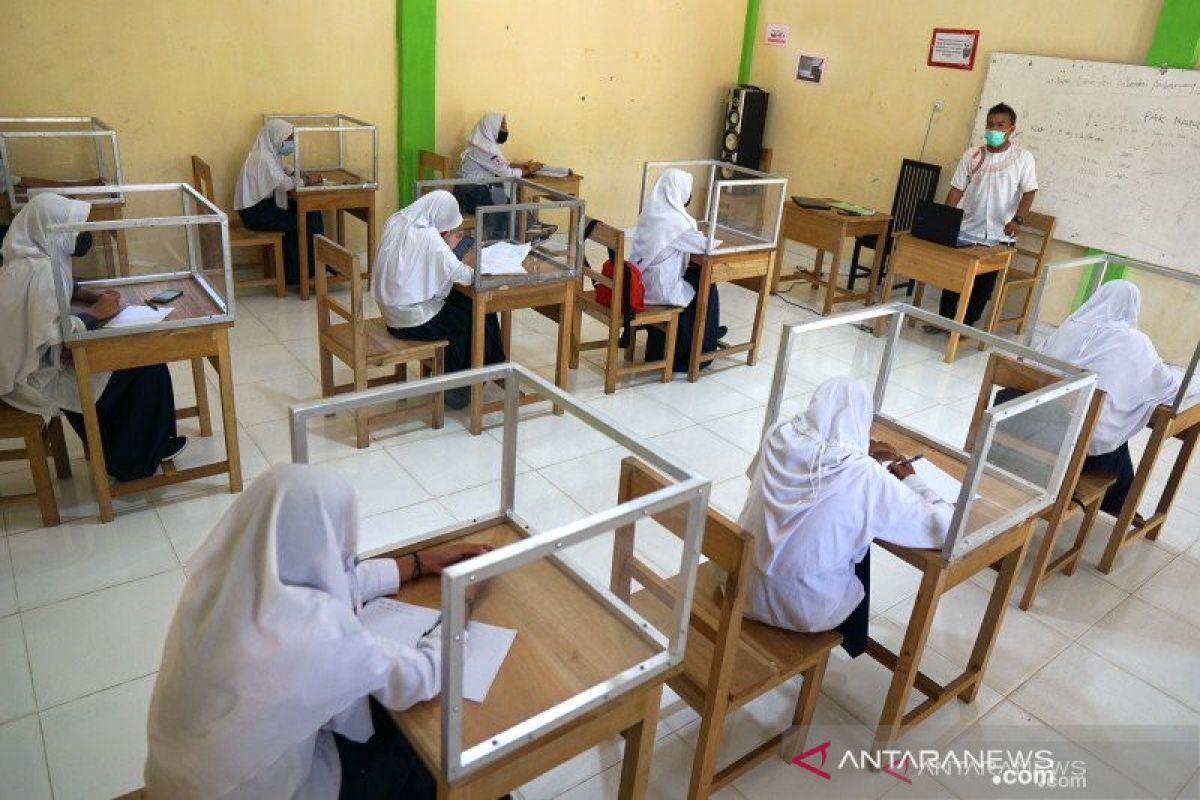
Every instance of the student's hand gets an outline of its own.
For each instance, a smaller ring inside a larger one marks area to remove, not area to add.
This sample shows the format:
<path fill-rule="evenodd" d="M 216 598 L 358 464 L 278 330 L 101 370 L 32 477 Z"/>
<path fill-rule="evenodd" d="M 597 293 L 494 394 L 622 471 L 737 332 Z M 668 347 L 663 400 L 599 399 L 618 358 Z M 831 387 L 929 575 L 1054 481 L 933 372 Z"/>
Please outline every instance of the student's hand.
<path fill-rule="evenodd" d="M 869 456 L 879 462 L 892 461 L 902 458 L 900 454 L 893 445 L 885 441 L 871 439 L 869 446 Z"/>
<path fill-rule="evenodd" d="M 1021 226 L 1011 220 L 1005 224 L 1003 229 L 1005 234 L 1010 238 L 1016 238 L 1021 230 Z"/>
<path fill-rule="evenodd" d="M 467 618 L 471 617 L 479 599 L 484 593 L 490 581 L 485 580 L 473 583 L 468 585 L 465 590 L 465 595 L 467 606 Z"/>
<path fill-rule="evenodd" d="M 440 574 L 445 567 L 490 551 L 493 549 L 490 545 L 477 543 L 463 543 L 442 546 L 421 551 L 419 555 L 424 573 L 429 574 Z"/>
<path fill-rule="evenodd" d="M 533 175 L 539 167 L 536 167 L 532 162 L 528 162 L 520 166 L 523 176 L 527 177 Z"/>
<path fill-rule="evenodd" d="M 115 316 L 120 311 L 120 302 L 119 295 L 114 292 L 104 292 L 89 306 L 89 313 L 98 321 L 103 322 Z"/>
<path fill-rule="evenodd" d="M 897 461 L 886 467 L 890 473 L 902 481 L 915 474 L 915 470 L 911 464 L 907 463 L 903 463 Z"/>
<path fill-rule="evenodd" d="M 455 230 L 446 233 L 443 237 L 446 244 L 452 249 L 456 247 L 461 241 L 464 235 L 463 230 Z"/>

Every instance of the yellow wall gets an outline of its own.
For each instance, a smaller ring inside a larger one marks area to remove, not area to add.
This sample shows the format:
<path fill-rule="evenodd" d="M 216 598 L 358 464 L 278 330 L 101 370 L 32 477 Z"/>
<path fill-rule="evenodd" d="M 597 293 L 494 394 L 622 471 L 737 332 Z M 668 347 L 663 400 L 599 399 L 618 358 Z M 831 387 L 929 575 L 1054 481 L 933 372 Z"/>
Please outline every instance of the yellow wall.
<path fill-rule="evenodd" d="M 229 212 L 237 174 L 266 112 L 343 112 L 380 126 L 380 216 L 395 208 L 396 101 L 395 6 L 391 0 L 337 3 L 336 13 L 322 0 L 170 0 L 123 0 L 108 2 L 69 0 L 5 0 L 3 17 L 6 76 L 0 83 L 0 113 L 7 115 L 95 115 L 117 129 L 126 182 L 191 181 L 190 154 L 201 154 L 213 167 L 218 203 Z"/>
<path fill-rule="evenodd" d="M 569 166 L 585 176 L 582 190 L 589 214 L 617 224 L 635 223 L 642 161 L 714 157 L 724 94 L 736 79 L 745 6 L 741 0 L 615 0 L 608 2 L 573 0 L 534 4 L 520 0 L 441 0 L 438 12 L 437 147 L 456 162 L 471 128 L 485 111 L 506 112 L 511 136 L 503 151 L 511 161 L 535 158 L 546 163 Z"/>

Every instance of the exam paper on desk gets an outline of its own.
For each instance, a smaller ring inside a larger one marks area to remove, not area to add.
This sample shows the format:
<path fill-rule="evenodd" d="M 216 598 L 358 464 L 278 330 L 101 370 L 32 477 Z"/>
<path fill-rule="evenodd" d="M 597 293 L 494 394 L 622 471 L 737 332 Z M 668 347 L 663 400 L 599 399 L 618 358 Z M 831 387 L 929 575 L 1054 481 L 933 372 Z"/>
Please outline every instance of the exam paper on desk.
<path fill-rule="evenodd" d="M 951 504 L 957 503 L 963 483 L 935 465 L 926 458 L 915 460 L 911 465 L 916 475 L 936 494 L 945 501 Z"/>
<path fill-rule="evenodd" d="M 515 639 L 517 630 L 471 621 L 467 627 L 468 641 L 463 673 L 463 697 L 478 704 L 484 701 Z M 374 634 L 414 648 L 424 634 L 440 622 L 441 611 L 381 597 L 368 603 L 362 609 L 360 618 L 366 628 Z"/>
<path fill-rule="evenodd" d="M 481 273 L 487 275 L 510 274 L 522 274 L 526 271 L 522 263 L 532 250 L 532 242 L 520 245 L 507 242 L 497 242 L 482 249 L 480 267 Z"/>
<path fill-rule="evenodd" d="M 536 171 L 535 175 L 546 177 L 562 178 L 567 177 L 571 174 L 571 169 L 567 167 L 544 165 Z"/>
<path fill-rule="evenodd" d="M 106 322 L 104 326 L 110 328 L 152 324 L 163 321 L 174 310 L 170 307 L 158 308 L 142 305 L 131 305 L 122 308 L 118 314 Z"/>

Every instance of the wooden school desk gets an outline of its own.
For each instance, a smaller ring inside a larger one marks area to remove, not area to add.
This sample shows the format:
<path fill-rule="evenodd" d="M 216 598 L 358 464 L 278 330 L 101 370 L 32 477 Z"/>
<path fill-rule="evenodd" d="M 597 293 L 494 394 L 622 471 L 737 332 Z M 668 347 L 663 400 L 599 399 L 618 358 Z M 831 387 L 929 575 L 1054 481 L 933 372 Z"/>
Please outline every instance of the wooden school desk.
<path fill-rule="evenodd" d="M 753 366 L 756 362 L 765 314 L 765 309 L 770 290 L 771 257 L 774 251 L 774 247 L 763 247 L 759 249 L 723 254 L 691 254 L 689 263 L 699 269 L 699 280 L 696 292 L 696 311 L 689 357 L 688 380 L 693 383 L 699 379 L 701 364 L 743 352 L 747 352 L 747 364 Z M 703 352 L 703 336 L 707 311 L 707 300 L 713 285 L 722 282 L 730 282 L 758 293 L 756 311 L 749 341 L 734 345 L 723 345 L 708 354 Z M 757 241 L 727 228 L 720 228 L 720 237 L 724 245 L 737 246 Z M 701 233 L 706 233 L 706 224 L 702 222 L 699 226 Z"/>
<path fill-rule="evenodd" d="M 506 355 L 511 354 L 512 326 L 512 310 L 528 308 L 536 309 L 559 323 L 554 384 L 561 388 L 567 389 L 576 279 L 563 273 L 561 279 L 533 285 L 501 286 L 479 290 L 472 284 L 464 285 L 455 284 L 454 289 L 471 298 L 473 307 L 471 358 L 471 367 L 484 367 L 486 314 L 499 311 L 503 345 Z M 503 410 L 503 401 L 483 402 L 483 384 L 475 383 L 471 388 L 469 431 L 476 436 L 482 432 L 482 414 Z M 523 264 L 527 273 L 560 272 L 532 251 Z M 538 393 L 522 393 L 519 403 L 524 406 L 545 399 Z"/>
<path fill-rule="evenodd" d="M 913 278 L 919 283 L 913 305 L 920 306 L 925 284 L 960 293 L 954 321 L 964 322 L 969 299 L 977 276 L 993 272 L 999 273 L 993 293 L 993 305 L 985 330 L 990 333 L 994 330 L 1000 312 L 999 303 L 995 301 L 1005 280 L 1010 259 L 1015 251 L 1011 248 L 976 245 L 960 248 L 950 247 L 914 237 L 908 232 L 896 233 L 890 264 L 880 302 L 889 302 L 895 281 L 903 276 Z M 954 362 L 961 334 L 951 331 L 946 348 L 944 362 Z"/>
<path fill-rule="evenodd" d="M 483 704 L 465 701 L 463 741 L 464 750 L 654 655 L 649 645 L 555 562 L 543 559 L 489 580 L 476 603 L 472 619 L 518 630 L 517 636 Z M 497 798 L 584 751 L 620 734 L 626 740 L 619 792 L 621 798 L 641 798 L 646 792 L 663 682 L 679 673 L 679 667 L 540 738 L 454 783 L 447 782 L 441 771 L 441 705 L 440 697 L 392 714 L 402 732 L 438 782 L 438 798 Z M 486 542 L 499 547 L 528 534 L 509 522 L 420 542 L 389 554 L 394 556 L 450 541 Z M 435 575 L 404 584 L 396 598 L 427 607 L 440 607 L 440 583 Z"/>
<path fill-rule="evenodd" d="M 535 175 L 528 176 L 525 180 L 542 187 L 578 198 L 580 194 L 580 188 L 583 176 L 572 172 L 568 175 L 563 177 L 551 177 Z M 535 187 L 526 183 L 520 183 L 518 187 L 518 197 L 516 202 L 521 204 L 534 202 L 539 199 L 549 197 L 546 193 L 538 191 Z M 526 241 L 527 214 L 521 212 L 518 217 L 518 241 Z M 573 215 L 569 215 L 571 219 L 566 241 L 570 243 L 576 241 L 577 232 Z"/>
<path fill-rule="evenodd" d="M 775 257 L 775 267 L 771 289 L 775 293 L 781 281 L 806 281 L 814 288 L 825 287 L 826 291 L 822 307 L 822 315 L 830 315 L 835 303 L 863 300 L 865 306 L 872 303 L 881 265 L 881 255 L 891 216 L 880 212 L 864 216 L 842 214 L 835 209 L 808 209 L 800 207 L 793 201 L 785 201 Z M 845 239 L 876 234 L 879 244 L 874 250 L 866 292 L 853 292 L 839 287 L 838 282 Z M 814 268 L 810 270 L 798 269 L 787 275 L 782 275 L 786 241 L 792 240 L 814 247 L 817 251 Z M 831 252 L 832 258 L 828 280 L 821 277 L 825 252 Z"/>
<path fill-rule="evenodd" d="M 1000 534 L 950 561 L 939 550 L 917 549 L 880 541 L 876 543 L 923 573 L 899 654 L 894 653 L 872 638 L 868 640 L 867 653 L 893 673 L 875 736 L 874 748 L 886 749 L 903 734 L 956 697 L 966 703 L 973 702 L 980 688 L 1038 515 L 1043 509 L 1038 508 Z M 943 686 L 919 670 L 938 604 L 945 593 L 994 564 L 999 570 L 965 671 Z M 871 436 L 889 443 L 908 456 L 920 454 L 960 481 L 965 473 L 966 461 L 946 448 L 919 440 L 885 420 L 876 419 Z M 1036 496 L 984 475 L 980 479 L 979 497 L 971 506 L 969 530 L 975 530 Z M 912 710 L 905 713 L 910 692 L 914 687 L 928 698 Z M 1047 508 L 1054 498 L 1046 499 Z"/>
<path fill-rule="evenodd" d="M 307 186 L 320 177 L 329 184 L 355 185 L 355 188 L 348 188 L 317 191 L 290 191 L 288 196 L 296 202 L 297 230 L 299 245 L 300 298 L 305 301 L 309 298 L 311 279 L 309 275 L 308 250 L 310 235 L 307 228 L 307 212 L 334 210 L 336 241 L 345 246 L 345 214 L 349 214 L 365 222 L 367 237 L 366 257 L 368 274 L 376 252 L 375 197 L 376 190 L 356 187 L 365 181 L 358 176 L 345 170 L 338 169 L 304 173 L 304 179 Z"/>
<path fill-rule="evenodd" d="M 68 343 L 76 373 L 91 469 L 101 522 L 113 520 L 112 497 L 204 477 L 228 473 L 230 492 L 240 492 L 242 488 L 228 331 L 234 322 L 226 320 L 192 327 L 129 333 L 110 337 L 90 337 Z M 202 436 L 211 436 L 212 428 L 203 364 L 206 358 L 214 365 L 219 378 L 221 407 L 226 453 L 225 460 L 179 470 L 164 466 L 163 474 L 110 485 L 90 378 L 92 374 L 177 361 L 191 361 L 197 405 L 176 411 L 176 419 L 198 417 Z M 168 320 L 192 319 L 220 313 L 199 284 L 188 277 L 100 287 L 120 291 L 122 306 L 145 304 L 145 300 L 167 289 L 179 289 L 184 294 L 169 305 L 174 309 Z"/>
<path fill-rule="evenodd" d="M 1131 488 L 1113 527 L 1108 544 L 1098 566 L 1101 572 L 1107 574 L 1112 570 L 1117 556 L 1124 547 L 1143 536 L 1152 541 L 1156 540 L 1168 514 L 1200 435 L 1200 402 L 1174 413 L 1169 406 L 1161 405 L 1154 410 L 1147 425 L 1151 431 L 1150 438 L 1140 459 Z M 1181 447 L 1158 502 L 1155 511 L 1140 525 L 1135 524 L 1133 519 L 1163 446 L 1172 437 L 1181 439 Z"/>

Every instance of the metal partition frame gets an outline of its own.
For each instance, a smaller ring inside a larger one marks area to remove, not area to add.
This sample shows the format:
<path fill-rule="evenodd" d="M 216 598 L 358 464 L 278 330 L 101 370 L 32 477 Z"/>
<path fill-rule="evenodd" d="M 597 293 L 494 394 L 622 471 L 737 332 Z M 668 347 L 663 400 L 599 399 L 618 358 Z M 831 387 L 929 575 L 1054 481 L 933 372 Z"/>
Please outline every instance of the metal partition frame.
<path fill-rule="evenodd" d="M 944 558 L 956 559 L 1012 526 L 1014 519 L 1036 513 L 1045 503 L 1045 497 L 1034 499 L 1009 512 L 1005 517 L 969 535 L 964 533 L 979 481 L 985 472 L 1009 483 L 1019 480 L 988 465 L 987 457 L 997 426 L 1005 420 L 1079 390 L 1086 390 L 1077 400 L 1066 438 L 1070 445 L 1060 452 L 1049 482 L 1055 495 L 1061 486 L 1070 456 L 1077 440 L 1096 381 L 1094 373 L 998 337 L 907 304 L 895 302 L 802 323 L 795 323 L 783 326 L 771 392 L 764 417 L 763 436 L 778 419 L 788 379 L 788 367 L 796 338 L 813 331 L 847 325 L 891 322 L 874 389 L 875 416 L 901 429 L 914 438 L 939 447 L 947 447 L 947 443 L 935 441 L 922 432 L 881 412 L 899 334 L 909 318 L 970 336 L 997 350 L 1063 375 L 1062 379 L 1043 388 L 984 410 L 970 450 L 950 446 L 951 450 L 968 461 L 962 487 L 942 551 Z M 1053 496 L 1048 488 L 1042 495 Z"/>
<path fill-rule="evenodd" d="M 303 168 L 301 161 L 302 149 L 300 145 L 301 137 L 304 133 L 337 133 L 339 157 L 338 168 L 345 169 L 345 133 L 352 131 L 370 131 L 372 138 L 372 171 L 370 179 L 356 184 L 322 185 L 308 185 L 296 187 L 295 191 L 305 193 L 354 189 L 378 189 L 378 157 L 379 151 L 378 128 L 370 123 L 339 113 L 306 113 L 290 114 L 275 113 L 262 115 L 264 124 L 271 119 L 281 119 L 292 124 L 296 143 L 295 158 L 295 173 L 302 176 Z M 297 125 L 293 120 L 334 120 L 336 125 Z"/>
<path fill-rule="evenodd" d="M 550 199 L 546 202 L 511 202 L 506 204 L 478 206 L 474 216 L 475 264 L 481 264 L 481 247 L 485 239 L 485 216 L 494 213 L 510 213 L 509 239 L 517 239 L 516 218 L 518 213 L 545 211 L 551 209 L 566 209 L 571 214 L 576 241 L 567 243 L 567 255 L 574 251 L 574 257 L 566 262 L 556 260 L 548 251 L 535 245 L 530 254 L 555 266 L 558 273 L 528 274 L 524 276 L 510 274 L 486 275 L 479 269 L 474 270 L 473 285 L 476 291 L 487 291 L 509 287 L 523 287 L 565 282 L 577 279 L 583 262 L 584 244 L 584 212 L 587 204 L 582 199 L 545 186 L 524 178 L 510 177 L 496 177 L 487 179 L 465 178 L 414 181 L 414 197 L 420 197 L 430 191 L 439 189 L 452 192 L 457 186 L 499 186 L 504 188 L 509 198 L 519 197 L 520 187 L 531 187 L 540 196 Z"/>
<path fill-rule="evenodd" d="M 655 680 L 682 663 L 711 482 L 644 443 L 642 439 L 524 367 L 512 362 L 412 382 L 377 388 L 294 405 L 290 410 L 292 459 L 299 464 L 308 462 L 307 421 L 327 415 L 415 398 L 503 378 L 505 387 L 500 503 L 495 516 L 449 527 L 428 534 L 427 539 L 466 533 L 509 522 L 529 533 L 526 538 L 445 569 L 441 577 L 443 624 L 441 663 L 441 770 L 448 781 L 457 780 L 635 688 Z M 464 630 L 467 623 L 465 593 L 469 585 L 545 558 L 556 559 L 579 585 L 604 604 L 638 636 L 665 650 L 465 751 L 462 742 Z M 677 483 L 551 530 L 537 532 L 514 512 L 520 393 L 524 388 L 541 394 Z M 649 623 L 604 586 L 564 562 L 560 550 L 668 509 L 686 507 L 687 520 L 680 571 L 676 577 L 677 601 L 669 639 L 665 639 Z"/>
<path fill-rule="evenodd" d="M 695 167 L 707 167 L 705 206 L 708 239 L 706 254 L 715 255 L 769 249 L 774 249 L 777 244 L 788 179 L 716 159 L 699 159 L 695 160 L 648 161 L 643 164 L 638 210 L 640 216 L 646 195 L 648 178 L 651 169 L 661 169 Z M 718 227 L 724 227 L 717 224 L 717 200 L 723 192 L 741 187 L 776 184 L 780 186 L 778 207 L 767 216 L 774 221 L 771 238 L 762 242 L 748 245 L 714 247 Z M 746 177 L 723 177 L 729 173 Z"/>
<path fill-rule="evenodd" d="M 5 166 L 5 170 L 12 170 L 7 147 L 7 139 L 41 138 L 93 137 L 98 173 L 103 176 L 105 161 L 100 141 L 103 137 L 110 141 L 114 162 L 113 166 L 116 186 L 124 183 L 116 131 L 97 117 L 92 116 L 30 117 L 0 117 L 0 160 Z M 71 131 L 3 131 L 3 126 L 10 123 L 17 124 L 68 124 L 91 125 L 90 129 Z M 6 180 L 4 190 L 8 196 L 10 208 L 14 213 L 25 205 L 19 203 L 14 182 Z M 112 196 L 96 201 L 97 205 L 121 204 L 125 199 L 109 185 L 107 194 Z"/>
<path fill-rule="evenodd" d="M 1028 347 L 1032 344 L 1046 289 L 1052 273 L 1061 273 L 1070 270 L 1092 269 L 1085 297 L 1090 298 L 1103 282 L 1109 267 L 1115 266 L 1153 274 L 1200 288 L 1200 275 L 1149 263 L 1104 253 L 1045 265 L 1042 270 L 1035 288 L 1029 314 L 1031 324 L 1027 324 L 1023 344 Z M 1200 364 L 1200 327 L 1197 331 L 1197 342 L 1184 374 L 1180 387 L 1170 407 L 1171 411 L 1176 414 L 1180 413 L 1189 388 Z"/>
<path fill-rule="evenodd" d="M 164 330 L 201 326 L 234 319 L 234 296 L 227 215 L 187 183 L 175 183 L 122 185 L 117 187 L 78 187 L 67 190 L 50 188 L 34 190 L 30 193 L 50 192 L 86 200 L 87 195 L 109 193 L 116 189 L 123 195 L 153 192 L 178 192 L 183 213 L 177 216 L 134 218 L 73 223 L 60 223 L 49 226 L 49 232 L 75 234 L 85 231 L 107 231 L 154 227 L 188 227 L 187 247 L 190 270 L 92 280 L 84 284 L 89 287 L 121 286 L 177 278 L 192 278 L 220 310 L 219 315 L 179 320 L 166 319 L 157 323 L 116 328 L 99 327 L 92 331 L 78 332 L 71 324 L 70 297 L 65 294 L 61 282 L 55 281 L 58 298 L 60 328 L 64 342 L 86 339 L 115 337 L 153 330 Z M 198 244 L 190 231 L 193 225 L 220 225 L 224 297 L 216 289 L 198 266 Z M 199 214 L 186 212 L 195 207 L 206 208 L 208 213 Z"/>

